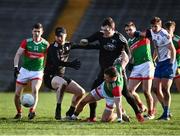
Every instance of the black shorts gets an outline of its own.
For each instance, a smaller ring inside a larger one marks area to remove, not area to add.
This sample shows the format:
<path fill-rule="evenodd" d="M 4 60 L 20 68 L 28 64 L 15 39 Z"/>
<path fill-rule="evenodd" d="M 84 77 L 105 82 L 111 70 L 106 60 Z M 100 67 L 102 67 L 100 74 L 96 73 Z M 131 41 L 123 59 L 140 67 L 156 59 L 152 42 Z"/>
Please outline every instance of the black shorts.
<path fill-rule="evenodd" d="M 45 86 L 49 88 L 49 89 L 56 90 L 52 87 L 51 83 L 52 79 L 56 76 L 57 76 L 59 75 L 54 75 L 44 74 L 43 78 Z M 58 76 L 61 77 L 68 82 L 66 83 L 68 84 L 73 80 L 71 79 L 70 79 L 64 76 L 62 77 L 63 76 Z"/>

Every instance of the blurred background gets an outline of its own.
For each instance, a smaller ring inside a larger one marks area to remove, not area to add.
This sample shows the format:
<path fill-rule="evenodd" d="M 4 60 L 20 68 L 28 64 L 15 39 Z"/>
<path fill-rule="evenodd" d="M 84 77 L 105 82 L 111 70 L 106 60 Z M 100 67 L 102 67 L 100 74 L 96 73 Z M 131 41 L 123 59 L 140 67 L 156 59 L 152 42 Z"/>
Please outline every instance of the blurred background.
<path fill-rule="evenodd" d="M 45 32 L 43 37 L 49 41 L 50 43 L 54 41 L 54 28 L 57 26 L 62 26 L 67 29 L 68 37 L 67 39 L 73 42 L 79 42 L 80 38 L 86 37 L 99 30 L 101 23 L 105 17 L 111 16 L 115 20 L 116 24 L 116 29 L 120 32 L 126 37 L 124 30 L 124 24 L 129 21 L 134 21 L 138 29 L 142 30 L 148 27 L 150 23 L 150 19 L 154 16 L 159 16 L 163 22 L 170 20 L 174 20 L 177 26 L 176 29 L 176 34 L 179 35 L 180 31 L 180 1 L 168 0 L 40 0 L 42 1 L 36 0 L 0 0 L 0 91 L 14 91 L 14 86 L 15 84 L 13 74 L 13 60 L 16 52 L 20 44 L 23 39 L 31 37 L 31 31 L 33 24 L 39 22 L 43 24 Z M 78 82 L 81 85 L 88 91 L 90 91 L 91 86 L 97 74 L 99 69 L 98 58 L 98 51 L 93 50 L 89 51 L 85 50 L 72 50 L 70 56 L 69 60 L 76 58 L 80 59 L 82 65 L 80 70 L 76 70 L 69 68 L 66 69 L 66 76 L 71 78 Z M 43 85 L 41 91 L 49 91 Z"/>

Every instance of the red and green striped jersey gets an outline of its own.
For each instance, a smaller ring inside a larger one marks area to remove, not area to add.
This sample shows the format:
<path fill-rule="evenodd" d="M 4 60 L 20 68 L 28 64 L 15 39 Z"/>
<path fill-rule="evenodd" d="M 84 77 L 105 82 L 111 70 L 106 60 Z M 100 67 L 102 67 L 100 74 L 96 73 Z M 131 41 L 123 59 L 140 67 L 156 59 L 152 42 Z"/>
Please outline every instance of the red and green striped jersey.
<path fill-rule="evenodd" d="M 120 64 L 116 64 L 118 65 L 115 65 L 116 69 L 118 70 L 119 74 L 116 81 L 111 83 L 108 83 L 104 82 L 104 87 L 105 93 L 108 95 L 106 96 L 112 97 L 117 96 L 121 96 L 121 91 L 123 87 L 123 79 L 122 72 L 122 68 Z"/>
<path fill-rule="evenodd" d="M 172 40 L 173 40 L 174 47 L 175 45 L 176 52 L 176 56 L 177 66 L 180 67 L 180 37 L 176 35 L 175 34 Z"/>
<path fill-rule="evenodd" d="M 134 38 L 128 40 L 128 44 L 130 48 L 132 55 L 132 56 L 134 60 L 134 65 L 139 65 L 148 61 L 152 61 L 152 57 L 151 50 L 150 40 L 147 38 L 138 38 L 134 37 Z"/>
<path fill-rule="evenodd" d="M 21 48 L 25 49 L 24 52 L 23 56 L 23 60 L 22 67 L 28 70 L 33 71 L 39 71 L 44 69 L 44 60 L 45 54 L 47 51 L 47 49 L 49 44 L 46 40 L 42 38 L 40 42 L 34 42 L 32 38 L 27 39 L 23 40 L 20 46 Z"/>

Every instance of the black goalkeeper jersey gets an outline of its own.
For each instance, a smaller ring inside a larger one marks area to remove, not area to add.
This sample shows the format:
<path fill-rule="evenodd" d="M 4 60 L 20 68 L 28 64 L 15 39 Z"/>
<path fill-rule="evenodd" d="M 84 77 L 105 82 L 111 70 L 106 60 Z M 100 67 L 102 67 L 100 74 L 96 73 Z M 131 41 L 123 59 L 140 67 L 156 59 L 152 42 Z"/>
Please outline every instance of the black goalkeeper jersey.
<path fill-rule="evenodd" d="M 90 43 L 96 41 L 100 42 L 99 43 L 99 51 L 100 49 L 99 58 L 99 63 L 101 67 L 101 69 L 104 69 L 108 67 L 113 65 L 114 60 L 120 56 L 122 49 L 123 51 L 124 49 L 130 58 L 130 52 L 129 47 L 128 47 L 126 38 L 120 33 L 116 31 L 112 37 L 108 37 L 108 38 L 103 37 L 103 33 L 99 31 L 88 37 L 86 38 Z"/>
<path fill-rule="evenodd" d="M 56 75 L 63 76 L 65 72 L 65 67 L 66 67 L 68 62 L 67 61 L 69 57 L 70 50 L 73 49 L 81 49 L 82 47 L 76 44 L 70 43 L 71 42 L 67 42 L 63 45 L 60 45 L 60 46 L 55 42 L 53 43 L 52 43 L 48 49 L 47 55 L 45 68 L 44 71 L 45 74 Z"/>
<path fill-rule="evenodd" d="M 65 72 L 65 67 L 67 67 L 68 60 L 70 51 L 72 49 L 87 49 L 85 50 L 92 49 L 99 49 L 99 45 L 92 44 L 87 46 L 82 46 L 78 44 L 69 42 L 67 42 L 63 45 L 60 45 L 60 46 L 55 42 L 53 43 L 49 46 L 47 54 L 46 63 L 44 71 L 45 74 L 54 75 L 56 75 L 63 76 Z"/>

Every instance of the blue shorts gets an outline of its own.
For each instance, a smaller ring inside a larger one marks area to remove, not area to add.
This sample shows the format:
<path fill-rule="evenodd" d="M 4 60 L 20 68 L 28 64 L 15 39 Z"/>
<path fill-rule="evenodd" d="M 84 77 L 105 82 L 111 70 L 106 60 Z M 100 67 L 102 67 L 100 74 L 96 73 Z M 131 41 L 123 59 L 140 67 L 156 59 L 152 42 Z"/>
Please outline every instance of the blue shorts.
<path fill-rule="evenodd" d="M 171 62 L 170 64 L 170 59 L 168 59 L 157 63 L 155 70 L 155 72 L 154 77 L 157 78 L 163 78 L 172 79 L 175 75 L 175 69 L 173 64 Z"/>

